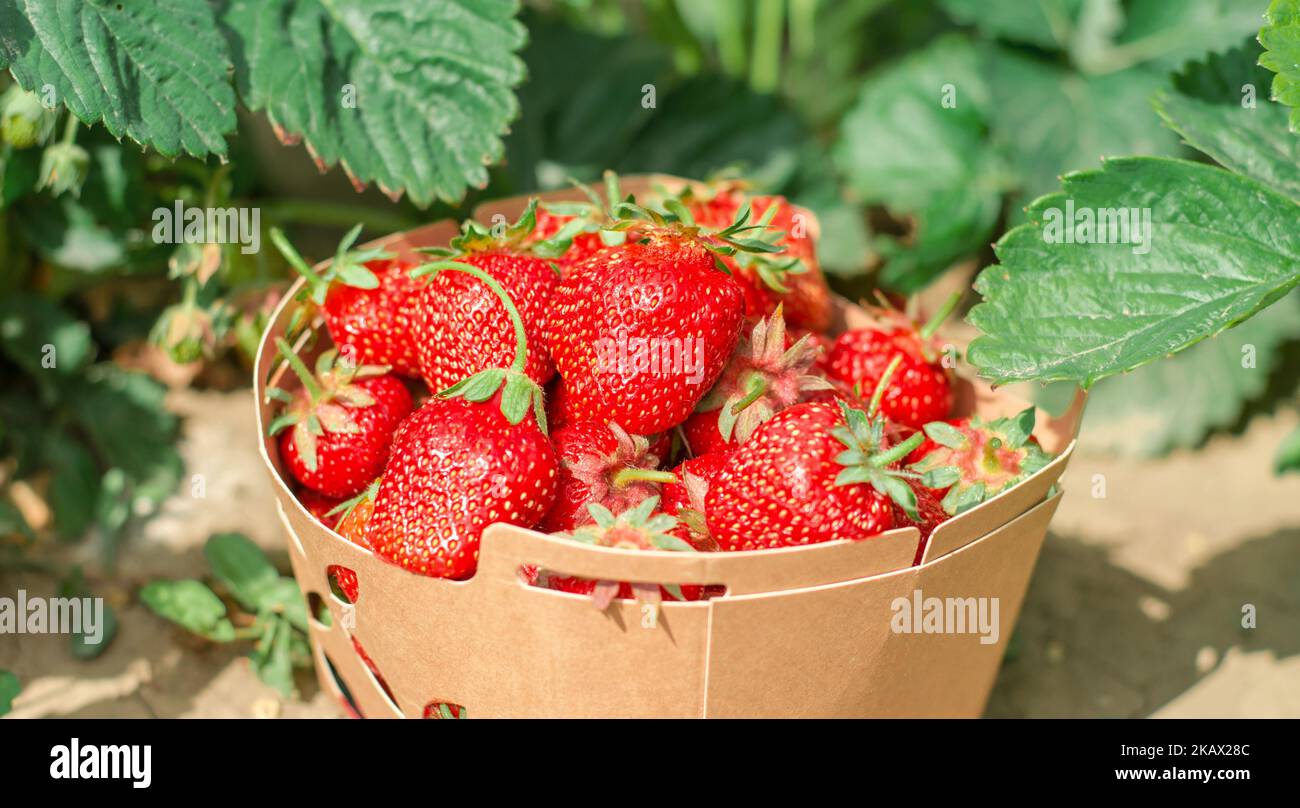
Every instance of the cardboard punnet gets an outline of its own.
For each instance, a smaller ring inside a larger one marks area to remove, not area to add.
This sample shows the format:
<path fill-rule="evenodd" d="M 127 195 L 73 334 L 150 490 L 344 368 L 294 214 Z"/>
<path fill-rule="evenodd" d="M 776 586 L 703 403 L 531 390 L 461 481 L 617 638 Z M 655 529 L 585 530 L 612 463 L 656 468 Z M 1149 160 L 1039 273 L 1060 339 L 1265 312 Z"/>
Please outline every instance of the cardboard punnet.
<path fill-rule="evenodd" d="M 463 582 L 421 577 L 385 562 L 320 525 L 296 500 L 284 475 L 273 440 L 263 437 L 261 450 L 276 493 L 295 575 L 309 602 L 311 640 L 321 686 L 342 699 L 343 686 L 366 717 L 421 717 L 427 704 L 461 704 L 471 717 L 979 716 L 984 706 L 1020 608 L 1042 542 L 1061 495 L 1054 487 L 1073 451 L 1083 398 L 1063 418 L 1039 420 L 1034 436 L 1057 457 L 1033 478 L 936 528 L 919 566 L 912 566 L 920 535 L 912 528 L 894 530 L 864 542 L 837 541 L 797 548 L 731 553 L 631 552 L 585 545 L 509 525 L 491 525 L 483 534 L 477 575 Z M 526 563 L 581 577 L 649 583 L 722 584 L 727 593 L 708 601 L 650 606 L 617 600 L 602 613 L 585 597 L 527 586 L 517 572 Z M 274 413 L 265 387 L 294 385 L 275 361 L 274 338 L 284 335 L 291 308 L 287 295 L 263 336 L 255 376 L 259 431 L 264 436 Z M 1018 413 L 1026 403 L 980 382 L 959 377 L 957 411 L 993 416 Z M 456 231 L 454 223 L 440 222 L 375 242 L 403 255 L 421 246 L 444 245 Z M 948 610 L 947 633 L 906 632 L 902 617 L 921 605 L 914 628 L 936 603 Z M 333 564 L 355 571 L 360 591 L 353 605 L 332 595 L 327 571 Z M 518 197 L 482 207 L 475 216 L 488 224 L 498 212 L 512 221 L 527 201 Z M 836 331 L 864 322 L 864 311 L 838 299 Z M 623 187 L 638 193 L 657 185 L 681 185 L 675 177 L 626 178 Z M 386 680 L 382 687 L 353 650 L 354 636 Z M 317 608 L 329 609 L 328 625 L 317 620 Z M 982 630 L 976 622 L 981 604 L 987 609 Z M 544 196 L 574 199 L 572 191 Z"/>

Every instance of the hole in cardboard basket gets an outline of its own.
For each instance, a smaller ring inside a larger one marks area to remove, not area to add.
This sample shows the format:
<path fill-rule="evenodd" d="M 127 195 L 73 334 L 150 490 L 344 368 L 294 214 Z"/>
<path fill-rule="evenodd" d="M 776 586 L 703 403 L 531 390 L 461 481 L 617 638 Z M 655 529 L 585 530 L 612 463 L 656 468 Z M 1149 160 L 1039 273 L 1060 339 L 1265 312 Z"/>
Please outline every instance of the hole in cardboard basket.
<path fill-rule="evenodd" d="M 346 604 L 354 604 L 359 596 L 359 584 L 355 571 L 340 565 L 329 565 L 326 571 L 331 592 L 337 599 Z"/>
<path fill-rule="evenodd" d="M 349 635 L 354 650 L 365 666 L 376 685 L 380 688 L 394 710 L 399 710 L 394 696 L 386 680 L 373 661 L 366 652 L 358 639 L 353 635 Z"/>
<path fill-rule="evenodd" d="M 521 565 L 516 572 L 519 578 L 529 586 L 582 595 L 594 595 L 599 582 L 593 579 L 569 575 L 542 568 L 536 565 Z M 698 584 L 687 584 L 675 585 L 659 585 L 659 594 L 663 602 L 693 602 L 709 600 L 726 594 L 726 586 L 721 584 L 702 585 Z M 615 599 L 633 600 L 638 599 L 633 583 L 619 582 Z"/>
<path fill-rule="evenodd" d="M 313 592 L 307 593 L 307 600 L 311 617 L 319 624 L 327 628 L 332 627 L 332 617 L 324 600 L 319 593 Z"/>
<path fill-rule="evenodd" d="M 365 717 L 360 710 L 346 684 L 343 680 L 329 656 L 323 654 L 328 672 L 340 695 L 340 702 L 345 711 L 349 713 L 351 717 L 361 719 Z"/>
<path fill-rule="evenodd" d="M 447 702 L 430 702 L 424 709 L 422 717 L 425 719 L 464 719 L 469 717 L 467 711 L 463 706 Z"/>

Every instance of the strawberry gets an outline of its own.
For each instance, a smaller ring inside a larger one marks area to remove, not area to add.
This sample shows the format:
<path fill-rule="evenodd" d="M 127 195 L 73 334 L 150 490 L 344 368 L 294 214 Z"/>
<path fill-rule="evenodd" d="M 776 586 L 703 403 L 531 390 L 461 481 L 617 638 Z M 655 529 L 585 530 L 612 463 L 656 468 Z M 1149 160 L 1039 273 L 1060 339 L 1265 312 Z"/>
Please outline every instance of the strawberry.
<path fill-rule="evenodd" d="M 270 424 L 269 435 L 278 435 L 281 461 L 300 484 L 328 497 L 341 498 L 352 496 L 377 475 L 385 462 L 394 428 L 412 409 L 412 399 L 404 384 L 381 366 L 356 366 L 337 360 L 337 352 L 334 348 L 320 355 L 314 377 L 284 339 L 278 339 L 277 346 L 303 386 L 293 397 L 274 387 L 267 394 L 289 404 L 284 412 Z"/>
<path fill-rule="evenodd" d="M 611 170 L 604 173 L 605 197 L 603 201 L 593 189 L 582 183 L 575 183 L 576 188 L 584 193 L 588 201 L 572 202 L 539 202 L 536 211 L 536 227 L 524 241 L 535 249 L 540 245 L 547 254 L 554 255 L 562 277 L 567 276 L 570 269 L 604 249 L 608 238 L 619 243 L 630 238 L 635 241 L 635 228 L 630 228 L 616 235 L 605 233 L 603 229 L 615 223 L 612 211 L 624 201 L 618 178 Z"/>
<path fill-rule="evenodd" d="M 592 545 L 638 551 L 661 550 L 692 552 L 695 548 L 672 533 L 678 521 L 670 515 L 654 512 L 659 503 L 659 496 L 651 496 L 635 507 L 616 516 L 605 507 L 594 503 L 588 506 L 592 522 L 567 533 L 558 533 L 554 535 Z M 656 603 L 664 597 L 681 601 L 700 600 L 704 587 L 696 585 L 659 585 L 594 580 L 568 576 L 555 576 L 543 569 L 537 577 L 538 585 L 544 583 L 550 589 L 591 596 L 598 609 L 605 609 L 614 597 L 625 598 L 635 597 L 645 602 Z"/>
<path fill-rule="evenodd" d="M 494 292 L 507 311 L 516 337 L 514 361 L 509 368 L 487 368 L 431 398 L 405 422 L 396 435 L 366 529 L 366 538 L 378 556 L 422 575 L 458 579 L 470 578 L 476 571 L 480 536 L 485 527 L 497 521 L 531 528 L 547 513 L 555 496 L 558 467 L 555 453 L 544 432 L 545 420 L 541 388 L 526 374 L 527 346 L 522 318 L 508 294 L 486 271 L 460 263 L 443 260 L 430 266 L 432 271 L 457 271 L 472 275 Z"/>
<path fill-rule="evenodd" d="M 365 489 L 355 497 L 338 505 L 333 512 L 337 522 L 335 532 L 355 544 L 366 549 L 371 549 L 366 536 L 366 526 L 373 511 L 375 499 L 381 479 L 376 479 Z"/>
<path fill-rule="evenodd" d="M 510 317 L 495 293 L 470 276 L 455 272 L 438 272 L 426 281 L 415 304 L 414 337 L 420 372 L 431 391 L 436 392 L 482 370 L 506 365 L 513 355 L 515 340 Z M 478 268 L 498 282 L 517 305 L 527 338 L 527 376 L 539 384 L 545 384 L 555 372 L 545 346 L 543 328 L 548 300 L 557 281 L 556 270 L 548 259 L 522 246 L 520 241 L 532 231 L 536 201 L 530 203 L 518 222 L 507 228 L 499 239 L 478 223 L 466 222 L 461 235 L 451 241 L 451 250 L 431 249 L 422 251 Z M 418 268 L 412 274 L 418 278 L 433 270 Z"/>
<path fill-rule="evenodd" d="M 819 332 L 825 331 L 830 324 L 832 313 L 830 292 L 816 257 L 814 242 L 808 226 L 810 214 L 779 196 L 747 196 L 738 184 L 722 185 L 709 198 L 702 198 L 689 189 L 683 197 L 696 221 L 707 227 L 721 227 L 732 221 L 745 205 L 749 206 L 755 219 L 774 228 L 775 243 L 783 249 L 772 256 L 776 261 L 745 255 L 738 255 L 722 259 L 745 289 L 746 313 L 751 316 L 766 316 L 783 302 L 789 324 Z"/>
<path fill-rule="evenodd" d="M 922 327 L 900 313 L 881 308 L 873 309 L 878 321 L 874 326 L 847 331 L 838 337 L 827 360 L 828 374 L 832 379 L 859 390 L 875 388 L 886 366 L 896 357 L 902 357 L 902 363 L 882 401 L 882 411 L 889 420 L 914 429 L 947 416 L 953 404 L 950 374 L 941 361 L 942 345 L 933 338 L 934 333 L 960 299 L 960 293 L 955 293 L 936 315 Z"/>
<path fill-rule="evenodd" d="M 779 305 L 772 315 L 755 323 L 748 339 L 739 344 L 718 382 L 682 426 L 686 440 L 695 455 L 714 452 L 742 444 L 759 425 L 781 410 L 802 400 L 810 391 L 831 389 L 833 385 L 824 378 L 806 373 L 816 357 L 817 350 L 806 336 L 791 346 L 787 344 L 784 320 Z"/>
<path fill-rule="evenodd" d="M 568 213 L 560 213 L 555 211 L 569 210 L 569 206 L 558 203 L 539 203 L 536 213 L 536 226 L 529 240 L 530 242 L 557 239 L 565 240 L 572 232 L 572 237 L 568 247 L 556 260 L 563 274 L 568 268 L 585 260 L 605 247 L 598 232 L 588 230 L 582 217 L 583 211 L 575 211 Z"/>
<path fill-rule="evenodd" d="M 307 487 L 298 487 L 296 494 L 298 500 L 319 523 L 328 528 L 333 530 L 339 519 L 338 515 L 335 510 L 343 500 L 339 498 L 327 496 Z"/>
<path fill-rule="evenodd" d="M 554 432 L 551 439 L 560 462 L 555 501 L 536 529 L 549 533 L 569 531 L 591 520 L 587 505 L 594 503 L 619 512 L 631 509 L 647 498 L 659 494 L 660 484 L 676 480 L 670 472 L 658 471 L 659 457 L 651 452 L 648 438 L 630 435 L 615 423 L 605 424 L 593 421 L 578 421 Z"/>
<path fill-rule="evenodd" d="M 1036 418 L 1035 408 L 1031 406 L 1015 416 L 987 421 L 975 415 L 952 422 L 935 422 L 924 425 L 924 433 L 934 445 L 933 450 L 910 466 L 911 471 L 922 474 L 922 483 L 943 496 L 942 507 L 947 514 L 956 515 L 1012 487 L 1047 465 L 1052 459 L 1032 436 Z"/>
<path fill-rule="evenodd" d="M 921 535 L 913 565 L 920 564 L 926 546 L 933 530 L 950 517 L 932 490 L 910 479 L 908 483 L 915 497 L 918 519 L 913 519 L 897 503 L 893 503 L 893 514 L 895 527 L 916 527 Z"/>
<path fill-rule="evenodd" d="M 314 273 L 277 227 L 270 230 L 271 239 L 294 270 L 307 279 L 310 298 L 319 306 L 332 341 L 353 364 L 385 365 L 403 376 L 419 377 L 419 366 L 412 334 L 414 306 L 420 284 L 410 278 L 409 273 L 416 263 L 394 258 L 391 254 L 378 249 L 351 250 L 360 233 L 361 225 L 357 225 L 341 241 L 335 257 L 322 276 Z"/>
<path fill-rule="evenodd" d="M 680 523 L 673 534 L 691 543 L 698 551 L 714 551 L 719 548 L 709 532 L 705 515 L 705 501 L 709 488 L 714 485 L 734 453 L 730 448 L 683 461 L 672 472 L 678 481 L 664 484 L 661 505 L 664 512 L 677 517 Z"/>
<path fill-rule="evenodd" d="M 735 282 L 715 266 L 713 250 L 730 250 L 734 247 L 706 243 L 698 229 L 651 214 L 654 223 L 645 226 L 643 238 L 605 249 L 578 265 L 556 287 L 547 324 L 547 343 L 564 383 L 567 410 L 573 419 L 615 421 L 634 434 L 654 434 L 684 421 L 719 376 L 738 338 L 743 312 L 742 292 Z M 741 222 L 718 237 L 732 239 L 746 226 Z M 645 211 L 628 204 L 623 208 Z"/>

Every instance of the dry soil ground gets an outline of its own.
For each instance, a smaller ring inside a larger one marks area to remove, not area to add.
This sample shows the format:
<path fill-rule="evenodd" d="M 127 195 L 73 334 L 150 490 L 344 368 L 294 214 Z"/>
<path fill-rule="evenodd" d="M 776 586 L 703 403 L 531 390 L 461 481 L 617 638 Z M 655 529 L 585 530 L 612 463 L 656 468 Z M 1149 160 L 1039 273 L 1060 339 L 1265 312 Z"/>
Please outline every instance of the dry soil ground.
<path fill-rule="evenodd" d="M 1015 637 L 987 710 L 989 716 L 1300 716 L 1300 475 L 1279 481 L 1269 471 L 1273 449 L 1296 420 L 1291 414 L 1256 419 L 1243 435 L 1216 437 L 1203 450 L 1145 463 L 1079 455 L 1064 479 L 1066 495 L 1041 555 Z M 232 393 L 177 393 L 173 408 L 187 416 L 183 449 L 189 472 L 205 476 L 206 498 L 194 499 L 186 488 L 126 544 L 119 566 L 126 577 L 91 579 L 116 608 L 122 621 L 117 638 L 99 658 L 85 663 L 71 658 L 65 637 L 0 636 L 0 668 L 16 672 L 25 683 L 14 716 L 336 716 L 337 710 L 306 675 L 299 680 L 303 698 L 285 701 L 255 678 L 238 651 L 199 644 L 157 618 L 134 600 L 137 587 L 153 578 L 204 575 L 203 542 L 214 531 L 241 530 L 284 562 L 279 526 L 253 443 L 252 407 L 248 392 Z M 50 594 L 53 580 L 35 573 L 0 577 L 0 593 Z M 1255 606 L 1257 628 L 1241 628 L 1242 607 Z M 1104 479 L 1105 497 L 1094 496 L 1098 479 Z"/>

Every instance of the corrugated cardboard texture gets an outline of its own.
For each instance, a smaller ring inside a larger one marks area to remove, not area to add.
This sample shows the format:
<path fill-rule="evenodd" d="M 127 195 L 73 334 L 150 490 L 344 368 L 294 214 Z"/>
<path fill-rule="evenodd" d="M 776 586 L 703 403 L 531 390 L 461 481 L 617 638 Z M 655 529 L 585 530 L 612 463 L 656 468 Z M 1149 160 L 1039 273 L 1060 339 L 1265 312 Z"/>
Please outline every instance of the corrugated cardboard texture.
<path fill-rule="evenodd" d="M 921 566 L 911 566 L 918 540 L 916 529 L 895 530 L 867 542 L 836 542 L 784 550 L 710 554 L 634 553 L 582 545 L 511 526 L 493 525 L 483 535 L 478 573 L 467 582 L 422 578 L 388 564 L 322 527 L 299 504 L 283 480 L 273 441 L 263 438 L 262 449 L 280 505 L 296 578 L 309 598 L 329 606 L 330 627 L 313 620 L 310 632 L 323 688 L 338 693 L 324 658 L 328 658 L 366 717 L 419 716 L 432 701 L 464 705 L 472 717 L 527 716 L 979 716 L 987 699 L 1058 496 L 1048 494 L 1069 460 L 1082 400 L 1065 418 L 1039 423 L 1035 436 L 1061 457 L 1029 481 L 944 524 L 933 535 Z M 590 578 L 652 583 L 724 584 L 728 593 L 711 601 L 651 607 L 618 600 L 602 613 L 583 597 L 526 586 L 516 573 L 523 563 Z M 996 598 L 999 605 L 998 641 L 983 645 L 975 634 L 902 634 L 890 628 L 897 598 L 912 598 L 918 589 L 927 598 Z M 995 415 L 1017 413 L 1026 403 L 965 378 L 958 385 L 959 411 Z M 274 337 L 284 334 L 288 305 L 278 310 L 263 340 L 256 372 L 259 427 L 264 435 L 274 409 L 263 394 L 275 365 Z M 398 253 L 445 242 L 455 231 L 450 223 L 439 223 L 382 240 Z M 331 595 L 326 569 L 339 564 L 356 572 L 360 593 L 354 606 Z M 351 635 L 357 638 L 383 675 L 397 703 L 392 701 L 352 650 Z M 512 198 L 479 209 L 477 217 L 487 222 L 495 212 L 514 220 L 525 201 Z M 852 327 L 865 314 L 839 300 L 838 327 Z M 628 177 L 623 187 L 635 191 L 680 179 Z M 573 192 L 557 192 L 551 198 L 575 199 Z M 275 378 L 292 389 L 292 378 Z"/>

